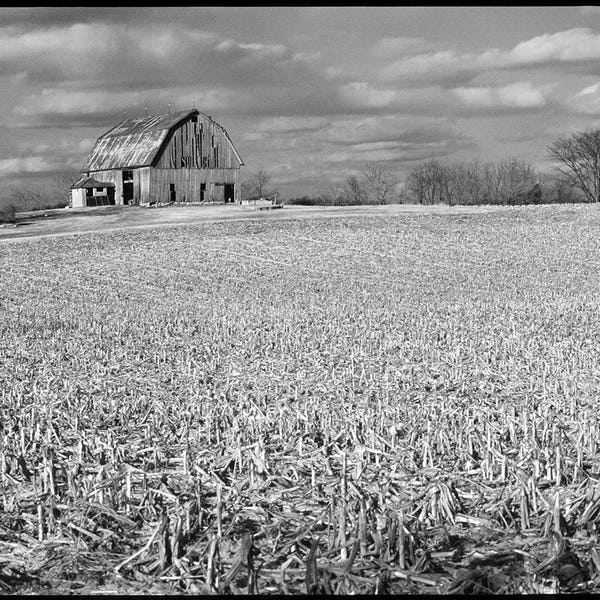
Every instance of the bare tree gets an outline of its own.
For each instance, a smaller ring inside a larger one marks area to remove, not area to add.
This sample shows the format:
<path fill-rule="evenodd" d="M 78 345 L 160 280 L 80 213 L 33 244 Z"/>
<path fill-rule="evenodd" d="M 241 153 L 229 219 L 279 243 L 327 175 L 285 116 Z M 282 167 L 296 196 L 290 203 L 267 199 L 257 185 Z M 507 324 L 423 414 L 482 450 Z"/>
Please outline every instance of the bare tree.
<path fill-rule="evenodd" d="M 424 163 L 419 164 L 411 169 L 407 177 L 406 186 L 408 190 L 418 203 L 429 205 L 446 202 L 450 203 L 452 199 L 449 174 L 449 170 L 436 160 L 432 159 Z"/>
<path fill-rule="evenodd" d="M 424 204 L 425 200 L 427 183 L 424 170 L 422 165 L 415 165 L 408 173 L 405 183 L 405 192 L 408 197 L 420 204 Z"/>
<path fill-rule="evenodd" d="M 44 191 L 40 186 L 34 185 L 30 185 L 26 187 L 14 185 L 9 193 L 9 197 L 12 203 L 16 205 L 21 210 L 34 210 L 43 208 L 46 199 L 46 195 Z"/>
<path fill-rule="evenodd" d="M 514 204 L 522 202 L 523 198 L 527 196 L 537 183 L 538 176 L 533 166 L 529 163 L 514 157 L 509 157 L 500 162 L 496 168 L 498 187 L 498 193 L 497 202 L 503 204 Z"/>
<path fill-rule="evenodd" d="M 271 181 L 271 177 L 263 167 L 255 173 L 254 178 L 255 186 L 258 197 L 267 197 L 267 187 Z"/>
<path fill-rule="evenodd" d="M 549 146 L 548 151 L 550 158 L 559 164 L 558 171 L 574 186 L 581 190 L 589 202 L 600 202 L 600 129 L 594 129 L 574 134 L 569 137 L 558 139 Z"/>
<path fill-rule="evenodd" d="M 396 177 L 385 169 L 374 163 L 369 163 L 362 175 L 362 181 L 364 190 L 370 203 L 377 204 L 388 204 L 396 191 L 398 185 L 398 181 Z"/>
<path fill-rule="evenodd" d="M 265 198 L 271 196 L 277 192 L 273 189 L 269 187 L 271 177 L 267 171 L 261 167 L 258 171 L 251 173 L 244 178 L 241 183 L 241 196 L 243 200 L 259 198 Z"/>
<path fill-rule="evenodd" d="M 329 185 L 320 191 L 319 198 L 319 204 L 333 206 L 339 203 L 340 191 L 335 185 Z"/>
<path fill-rule="evenodd" d="M 531 164 L 517 158 L 508 158 L 498 163 L 486 163 L 482 165 L 477 161 L 444 165 L 436 160 L 430 160 L 413 167 L 407 177 L 406 188 L 410 195 L 421 204 L 445 203 L 450 205 L 459 204 L 499 204 L 538 203 L 541 199 L 541 188 L 538 182 L 539 176 Z"/>
<path fill-rule="evenodd" d="M 572 181 L 557 170 L 555 174 L 548 173 L 543 177 L 541 185 L 541 194 L 545 201 L 549 203 L 578 203 L 587 201 L 581 189 L 572 185 Z"/>
<path fill-rule="evenodd" d="M 341 190 L 341 198 L 344 204 L 353 205 L 365 204 L 366 193 L 360 179 L 355 176 L 350 176 L 345 180 Z"/>
<path fill-rule="evenodd" d="M 81 177 L 81 173 L 75 170 L 68 170 L 57 174 L 54 178 L 53 183 L 53 191 L 56 195 L 56 202 L 65 206 L 70 206 L 71 200 L 71 186 Z"/>
<path fill-rule="evenodd" d="M 449 175 L 453 198 L 456 203 L 471 205 L 480 203 L 483 195 L 483 182 L 482 167 L 479 161 L 475 160 L 465 163 L 458 163 L 452 166 L 449 170 Z"/>
<path fill-rule="evenodd" d="M 42 184 L 36 183 L 25 185 L 14 186 L 9 193 L 10 199 L 20 210 L 38 210 L 64 207 L 69 206 L 71 198 L 71 185 L 80 177 L 80 173 L 74 170 L 67 170 L 58 173 L 50 180 Z"/>

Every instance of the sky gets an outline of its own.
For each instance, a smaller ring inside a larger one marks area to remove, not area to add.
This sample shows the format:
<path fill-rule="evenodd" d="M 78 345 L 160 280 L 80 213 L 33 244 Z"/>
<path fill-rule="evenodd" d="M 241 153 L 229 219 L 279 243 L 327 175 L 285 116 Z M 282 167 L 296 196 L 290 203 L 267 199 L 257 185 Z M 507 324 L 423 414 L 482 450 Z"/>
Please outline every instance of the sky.
<path fill-rule="evenodd" d="M 0 8 L 0 190 L 39 185 L 56 179 L 59 173 L 80 171 L 96 139 L 123 119 L 198 108 L 226 128 L 243 160 L 245 175 L 264 168 L 283 197 L 314 195 L 375 163 L 403 179 L 412 166 L 432 158 L 448 164 L 476 159 L 484 162 L 513 157 L 528 161 L 542 171 L 553 168 L 547 157 L 547 146 L 557 138 L 600 126 L 600 7 L 553 6 L 405 7 L 382 6 L 160 7 L 53 7 Z"/>

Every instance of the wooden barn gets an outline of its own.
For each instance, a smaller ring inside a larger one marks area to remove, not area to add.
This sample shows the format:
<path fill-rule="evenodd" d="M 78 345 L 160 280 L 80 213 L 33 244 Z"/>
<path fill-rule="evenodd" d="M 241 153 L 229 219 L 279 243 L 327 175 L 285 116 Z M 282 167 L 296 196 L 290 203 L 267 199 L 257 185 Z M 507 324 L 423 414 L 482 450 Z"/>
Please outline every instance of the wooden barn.
<path fill-rule="evenodd" d="M 185 111 L 125 120 L 98 138 L 82 171 L 83 176 L 72 188 L 72 206 L 97 206 L 101 204 L 127 205 L 132 204 L 211 202 L 226 203 L 240 202 L 239 172 L 243 162 L 226 130 L 211 118 L 195 109 Z"/>

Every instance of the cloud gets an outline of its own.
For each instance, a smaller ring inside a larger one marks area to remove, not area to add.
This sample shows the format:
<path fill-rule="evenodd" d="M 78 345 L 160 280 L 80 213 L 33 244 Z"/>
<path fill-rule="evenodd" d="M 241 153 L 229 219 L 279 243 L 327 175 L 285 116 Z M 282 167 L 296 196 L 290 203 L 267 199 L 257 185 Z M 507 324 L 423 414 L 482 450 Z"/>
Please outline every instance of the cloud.
<path fill-rule="evenodd" d="M 483 59 L 477 55 L 467 54 L 459 54 L 452 50 L 441 50 L 433 53 L 425 53 L 398 59 L 382 67 L 379 72 L 379 80 L 400 82 L 406 85 L 411 85 L 427 83 L 431 84 L 435 83 L 453 85 L 462 82 L 468 82 L 478 74 L 483 68 L 482 61 L 489 61 L 489 58 Z"/>
<path fill-rule="evenodd" d="M 78 7 L 74 6 L 64 7 L 46 7 L 42 10 L 38 7 L 25 7 L 16 8 L 4 7 L 2 11 L 2 22 L 8 25 L 25 25 L 29 27 L 46 27 L 70 25 L 76 22 L 133 23 L 140 23 L 140 9 L 136 7 L 124 7 L 120 8 L 115 6 L 105 7 Z M 156 11 L 148 6 L 144 8 L 144 16 L 147 18 Z M 201 15 L 206 18 L 206 14 Z"/>
<path fill-rule="evenodd" d="M 437 143 L 441 141 L 462 141 L 466 138 L 456 124 L 446 118 L 417 118 L 413 116 L 407 116 L 389 115 L 391 116 L 369 117 L 358 119 L 348 119 L 333 121 L 329 129 L 321 134 L 324 139 L 337 145 L 357 145 L 377 143 L 412 144 L 416 145 L 420 144 Z"/>
<path fill-rule="evenodd" d="M 504 53 L 494 49 L 478 54 L 460 54 L 451 50 L 413 54 L 431 46 L 422 38 L 385 37 L 371 48 L 375 55 L 402 57 L 386 65 L 381 72 L 383 79 L 351 80 L 341 69 L 333 70 L 317 61 L 317 54 L 296 52 L 284 43 L 238 40 L 212 32 L 179 25 L 139 25 L 97 22 L 62 25 L 26 30 L 21 24 L 0 28 L 0 74 L 20 77 L 22 86 L 29 85 L 37 90 L 21 98 L 15 108 L 18 125 L 24 125 L 28 119 L 42 126 L 107 126 L 126 115 L 141 115 L 145 104 L 151 113 L 165 112 L 170 103 L 175 111 L 191 107 L 193 100 L 202 111 L 221 114 L 278 115 L 283 118 L 318 117 L 325 115 L 406 113 L 411 114 L 459 114 L 465 108 L 490 109 L 495 106 L 525 109 L 544 106 L 543 93 L 522 84 L 495 89 L 468 84 L 482 70 L 498 64 L 512 65 L 523 64 L 527 56 L 536 61 L 581 55 L 573 52 L 574 45 L 592 34 L 589 30 L 573 30 L 557 37 L 530 40 Z M 394 78 L 401 80 L 402 86 L 391 82 Z M 288 127 L 284 122 L 272 126 Z"/>
<path fill-rule="evenodd" d="M 272 118 L 264 119 L 258 122 L 255 127 L 244 135 L 245 139 L 255 141 L 272 137 L 274 134 L 279 136 L 284 135 L 296 135 L 305 133 L 319 131 L 327 127 L 331 121 L 324 117 L 314 117 L 308 116 L 304 117 L 294 116 L 282 116 Z"/>
<path fill-rule="evenodd" d="M 383 66 L 379 73 L 380 80 L 402 82 L 407 85 L 430 83 L 437 83 L 451 87 L 467 83 L 482 73 L 500 70 L 530 69 L 567 64 L 572 65 L 582 65 L 594 68 L 596 61 L 600 59 L 600 35 L 589 28 L 575 28 L 551 34 L 543 34 L 517 44 L 506 52 L 493 47 L 480 53 L 459 53 L 453 50 L 442 50 L 405 57 L 394 60 Z"/>
<path fill-rule="evenodd" d="M 580 7 L 579 8 L 579 12 L 583 15 L 585 16 L 600 15 L 600 6 L 582 6 Z"/>
<path fill-rule="evenodd" d="M 600 81 L 585 87 L 575 94 L 567 98 L 563 104 L 567 111 L 575 114 L 590 115 L 600 115 Z"/>
<path fill-rule="evenodd" d="M 456 97 L 448 94 L 446 90 L 437 85 L 418 87 L 404 87 L 396 85 L 379 85 L 366 81 L 354 81 L 339 85 L 336 94 L 340 105 L 344 107 L 346 111 L 356 113 L 386 114 L 401 113 L 419 115 L 435 115 L 453 113 L 461 108 Z"/>
<path fill-rule="evenodd" d="M 18 175 L 44 173 L 51 173 L 59 170 L 60 165 L 56 162 L 50 161 L 46 156 L 29 156 L 25 157 L 11 158 L 0 159 L 0 178 Z"/>
<path fill-rule="evenodd" d="M 535 88 L 528 82 L 517 82 L 506 86 L 496 87 L 469 87 L 457 88 L 453 90 L 454 94 L 467 106 L 477 109 L 496 109 L 500 108 L 523 109 L 534 109 L 546 106 L 546 99 L 540 90 Z"/>
<path fill-rule="evenodd" d="M 244 139 L 254 142 L 269 141 L 260 148 L 267 149 L 267 160 L 277 165 L 282 156 L 295 156 L 289 162 L 297 173 L 306 173 L 319 168 L 339 174 L 344 169 L 361 171 L 368 162 L 381 162 L 397 166 L 417 160 L 446 156 L 460 149 L 471 148 L 473 143 L 452 121 L 444 118 L 394 116 L 331 119 L 324 127 L 324 120 L 314 121 L 310 124 L 320 127 L 301 129 L 296 119 L 282 122 L 294 128 L 294 132 L 287 128 L 280 132 L 266 131 L 272 128 L 272 120 L 265 120 L 248 132 Z"/>
<path fill-rule="evenodd" d="M 549 34 L 544 34 L 518 44 L 502 59 L 512 66 L 529 66 L 552 63 L 567 63 L 593 61 L 600 58 L 600 34 L 594 33 L 590 28 L 575 28 L 570 30 Z"/>
<path fill-rule="evenodd" d="M 576 94 L 576 96 L 583 96 L 592 94 L 596 94 L 600 89 L 600 82 L 598 82 L 594 84 L 586 87 Z"/>
<path fill-rule="evenodd" d="M 340 146 L 355 146 L 369 144 L 419 144 L 436 143 L 442 141 L 453 141 L 459 143 L 465 141 L 465 136 L 457 125 L 448 118 L 439 118 L 393 115 L 344 118 L 309 117 L 305 118 L 295 117 L 286 118 L 264 119 L 246 132 L 243 138 L 250 141 L 269 140 L 274 143 L 280 143 L 282 147 L 293 147 L 317 143 Z"/>
<path fill-rule="evenodd" d="M 377 59 L 384 59 L 397 58 L 398 56 L 422 53 L 432 48 L 433 44 L 424 38 L 420 37 L 384 37 L 376 42 L 371 49 L 371 54 Z"/>
<path fill-rule="evenodd" d="M 393 145 L 382 146 L 374 145 L 367 145 L 349 150 L 334 151 L 323 156 L 321 162 L 325 164 L 335 164 L 346 165 L 351 168 L 362 168 L 369 163 L 373 162 L 380 163 L 407 163 L 434 158 L 440 158 L 450 154 L 456 149 L 443 144 L 437 145 L 430 145 L 411 146 Z"/>
<path fill-rule="evenodd" d="M 193 101 L 204 112 L 291 116 L 335 113 L 348 108 L 337 90 L 344 77 L 316 64 L 316 54 L 295 52 L 283 43 L 244 42 L 210 32 L 169 26 L 128 26 L 78 23 L 70 26 L 59 26 L 29 31 L 20 26 L 0 27 L 0 74 L 14 78 L 13 86 L 29 91 L 18 99 L 14 113 L 18 121 L 12 126 L 24 126 L 27 118 L 41 126 L 102 126 L 122 117 L 122 111 L 139 115 L 146 104 L 151 114 L 166 112 L 170 103 L 175 111 L 190 107 Z"/>
<path fill-rule="evenodd" d="M 413 115 L 428 115 L 469 116 L 474 111 L 496 111 L 500 113 L 510 109 L 515 111 L 542 109 L 548 104 L 542 89 L 535 88 L 532 83 L 520 81 L 502 86 L 457 86 L 449 90 L 441 86 L 403 88 L 387 86 L 376 87 L 368 82 L 354 82 L 340 86 L 339 91 L 340 102 L 353 112 L 368 112 L 380 114 L 403 113 Z"/>
<path fill-rule="evenodd" d="M 17 26 L 0 27 L 0 74 L 26 73 L 30 81 L 48 84 L 67 81 L 88 88 L 102 85 L 103 89 L 117 89 L 126 84 L 129 89 L 145 89 L 164 85 L 179 84 L 185 79 L 207 85 L 261 86 L 266 85 L 306 84 L 323 75 L 313 68 L 310 55 L 294 52 L 284 45 L 275 43 L 245 43 L 220 36 L 215 33 L 166 24 L 141 26 L 77 23 L 69 26 L 59 26 L 29 31 Z"/>
<path fill-rule="evenodd" d="M 20 105 L 12 109 L 15 117 L 12 122 L 12 127 L 24 127 L 39 126 L 64 128 L 85 126 L 108 127 L 123 119 L 144 114 L 144 106 L 148 106 L 149 114 L 166 113 L 170 103 L 173 111 L 192 108 L 193 98 L 205 113 L 228 104 L 227 93 L 214 89 L 157 89 L 150 91 L 127 91 L 115 92 L 100 90 L 73 91 L 68 89 L 45 88 L 38 93 L 31 94 L 23 99 Z"/>

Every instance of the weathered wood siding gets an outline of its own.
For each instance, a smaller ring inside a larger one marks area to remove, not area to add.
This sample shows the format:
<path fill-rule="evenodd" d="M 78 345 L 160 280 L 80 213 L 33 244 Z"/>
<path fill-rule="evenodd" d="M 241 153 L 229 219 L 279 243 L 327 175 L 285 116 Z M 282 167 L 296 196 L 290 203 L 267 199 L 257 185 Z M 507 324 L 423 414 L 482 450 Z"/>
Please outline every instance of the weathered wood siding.
<path fill-rule="evenodd" d="M 145 167 L 133 170 L 134 184 L 134 201 L 136 204 L 143 203 L 147 203 L 151 197 L 152 194 L 151 189 L 151 167 Z"/>
<path fill-rule="evenodd" d="M 142 202 L 150 201 L 165 202 L 170 201 L 170 186 L 175 185 L 176 202 L 201 202 L 201 186 L 205 183 L 204 201 L 220 202 L 224 201 L 224 186 L 214 184 L 234 184 L 235 202 L 240 202 L 239 175 L 239 169 L 151 169 L 149 175 L 150 180 L 149 187 L 149 195 L 147 199 L 142 199 Z"/>
<path fill-rule="evenodd" d="M 233 149 L 232 145 L 223 128 L 200 113 L 197 117 L 190 117 L 182 123 L 172 132 L 153 167 L 159 169 L 231 169 L 240 167 L 240 162 Z"/>
<path fill-rule="evenodd" d="M 224 184 L 234 184 L 234 201 L 239 203 L 241 199 L 239 183 L 239 169 L 156 169 L 149 166 L 137 169 L 132 169 L 134 185 L 133 190 L 135 204 L 153 202 L 169 202 L 171 197 L 170 190 L 174 184 L 177 202 L 201 202 L 201 184 L 205 184 L 204 200 L 211 202 L 224 202 Z M 112 181 L 115 185 L 115 204 L 123 205 L 123 171 L 118 170 L 95 172 L 104 181 Z"/>
<path fill-rule="evenodd" d="M 147 199 L 151 196 L 150 183 L 150 173 L 152 169 L 149 167 L 134 169 L 124 169 L 132 171 L 133 175 L 133 199 L 129 204 L 137 204 L 148 201 Z M 101 177 L 103 181 L 112 181 L 115 185 L 115 205 L 123 205 L 123 170 L 108 170 L 92 172 L 94 176 Z"/>
<path fill-rule="evenodd" d="M 107 182 L 113 182 L 115 185 L 115 205 L 123 205 L 123 179 L 121 170 L 105 170 L 103 171 L 95 171 L 87 172 L 87 174 L 95 177 Z"/>
<path fill-rule="evenodd" d="M 79 188 L 77 189 L 71 189 L 71 207 L 74 208 L 86 207 L 86 190 L 83 188 Z"/>

